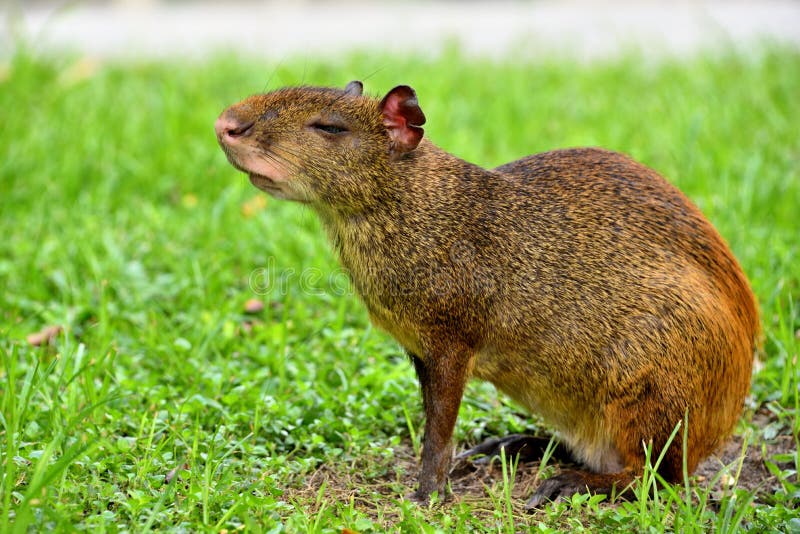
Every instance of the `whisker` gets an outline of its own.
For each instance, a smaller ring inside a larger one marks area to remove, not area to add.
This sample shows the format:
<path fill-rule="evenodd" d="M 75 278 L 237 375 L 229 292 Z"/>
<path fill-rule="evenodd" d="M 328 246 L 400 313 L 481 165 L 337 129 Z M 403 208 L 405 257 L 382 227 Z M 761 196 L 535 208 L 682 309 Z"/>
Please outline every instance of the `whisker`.
<path fill-rule="evenodd" d="M 265 152 L 259 153 L 263 158 L 275 164 L 276 166 L 283 167 L 284 170 L 295 171 L 299 168 L 298 164 L 290 160 L 279 153 L 273 152 Z"/>
<path fill-rule="evenodd" d="M 293 150 L 279 145 L 274 145 L 268 150 L 262 151 L 265 153 L 273 153 L 285 159 L 285 155 L 289 155 L 301 160 L 304 159 L 302 154 Z"/>
<path fill-rule="evenodd" d="M 285 58 L 281 59 L 276 63 L 268 77 L 264 87 L 262 90 L 262 93 L 266 93 L 268 88 L 274 77 L 278 74 L 278 70 L 284 62 Z"/>
<path fill-rule="evenodd" d="M 365 81 L 370 79 L 378 73 L 386 69 L 386 65 L 382 65 L 362 79 L 362 81 Z"/>
<path fill-rule="evenodd" d="M 269 148 L 271 150 L 275 148 L 278 148 L 291 155 L 293 155 L 299 158 L 304 159 L 305 155 L 300 152 L 299 153 L 299 149 L 292 148 L 281 143 L 272 143 Z M 302 142 L 302 136 L 297 135 L 295 140 Z"/>

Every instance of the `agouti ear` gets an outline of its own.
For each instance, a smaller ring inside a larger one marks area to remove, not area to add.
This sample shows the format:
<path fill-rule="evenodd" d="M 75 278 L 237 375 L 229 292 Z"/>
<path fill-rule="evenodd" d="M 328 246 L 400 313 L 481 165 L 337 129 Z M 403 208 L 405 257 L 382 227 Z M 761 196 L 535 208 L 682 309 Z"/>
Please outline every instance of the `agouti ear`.
<path fill-rule="evenodd" d="M 362 95 L 363 89 L 363 83 L 357 80 L 355 80 L 348 83 L 344 90 L 346 94 L 354 96 L 358 96 Z"/>
<path fill-rule="evenodd" d="M 426 119 L 420 107 L 414 90 L 407 86 L 397 86 L 388 93 L 379 104 L 383 117 L 383 123 L 386 127 L 391 141 L 391 152 L 397 156 L 414 150 L 420 142 L 424 133 L 422 126 Z"/>

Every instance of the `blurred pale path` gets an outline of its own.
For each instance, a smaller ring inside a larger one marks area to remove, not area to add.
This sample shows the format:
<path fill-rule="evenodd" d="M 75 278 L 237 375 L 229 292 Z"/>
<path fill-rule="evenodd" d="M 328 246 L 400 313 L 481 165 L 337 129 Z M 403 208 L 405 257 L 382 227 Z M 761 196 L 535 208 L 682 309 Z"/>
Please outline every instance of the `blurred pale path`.
<path fill-rule="evenodd" d="M 584 59 L 613 56 L 623 50 L 638 49 L 647 54 L 689 54 L 699 49 L 736 47 L 741 49 L 763 40 L 800 45 L 800 1 L 788 0 L 642 3 L 628 2 L 510 2 L 408 2 L 396 1 L 374 2 L 162 2 L 135 0 L 108 2 L 31 2 L 12 0 L 5 3 L 6 19 L 0 27 L 0 53 L 7 55 L 13 48 L 14 36 L 23 36 L 39 50 L 70 50 L 101 57 L 178 56 L 200 56 L 217 51 L 233 51 L 279 59 L 295 55 L 330 55 L 357 48 L 376 51 L 436 53 L 449 43 L 458 43 L 467 53 L 492 56 L 522 57 L 563 52 Z"/>

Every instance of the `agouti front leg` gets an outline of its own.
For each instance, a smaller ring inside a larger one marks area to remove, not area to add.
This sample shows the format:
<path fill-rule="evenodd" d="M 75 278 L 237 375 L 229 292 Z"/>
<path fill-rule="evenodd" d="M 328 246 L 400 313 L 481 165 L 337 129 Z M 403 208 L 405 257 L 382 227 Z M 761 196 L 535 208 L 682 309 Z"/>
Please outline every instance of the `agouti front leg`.
<path fill-rule="evenodd" d="M 421 387 L 425 417 L 425 424 L 421 467 L 418 489 L 410 498 L 421 503 L 427 503 L 432 492 L 438 492 L 440 498 L 444 496 L 446 483 L 453 452 L 452 436 L 466 382 L 468 378 L 469 357 L 451 350 L 424 359 L 411 355 Z"/>

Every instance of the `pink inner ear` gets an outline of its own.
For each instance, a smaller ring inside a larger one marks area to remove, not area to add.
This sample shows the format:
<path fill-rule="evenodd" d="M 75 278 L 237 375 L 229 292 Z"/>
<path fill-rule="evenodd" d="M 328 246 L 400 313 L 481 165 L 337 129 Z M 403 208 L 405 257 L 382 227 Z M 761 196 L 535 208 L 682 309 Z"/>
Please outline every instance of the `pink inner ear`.
<path fill-rule="evenodd" d="M 390 128 L 402 128 L 407 124 L 407 120 L 400 112 L 400 99 L 396 97 L 389 97 L 385 102 L 383 110 L 384 122 L 385 125 Z"/>
<path fill-rule="evenodd" d="M 383 110 L 383 122 L 389 131 L 390 137 L 395 141 L 405 145 L 409 143 L 408 134 L 408 119 L 403 114 L 401 106 L 405 102 L 404 98 L 396 94 L 391 94 L 385 99 Z"/>
<path fill-rule="evenodd" d="M 383 115 L 383 122 L 392 141 L 392 151 L 398 153 L 408 152 L 416 148 L 423 137 L 424 131 L 420 126 L 425 123 L 425 118 L 419 106 L 413 89 L 406 86 L 399 86 L 392 90 L 381 102 L 381 107 Z"/>

